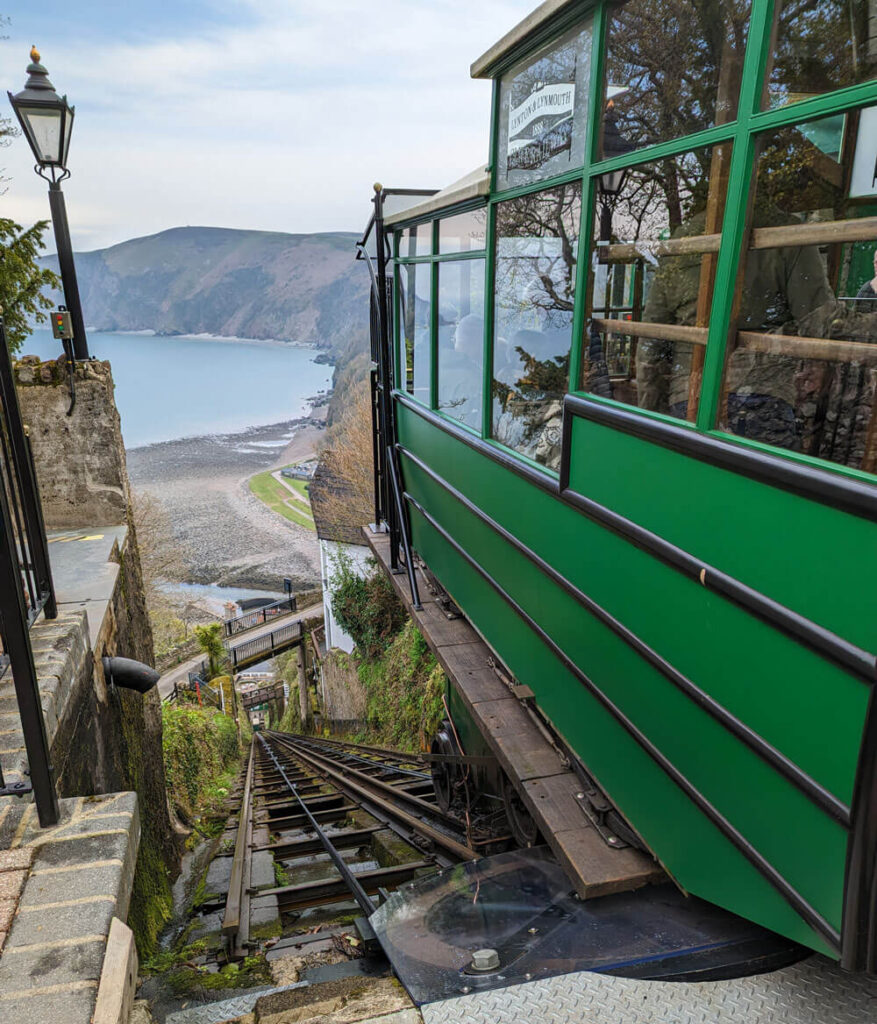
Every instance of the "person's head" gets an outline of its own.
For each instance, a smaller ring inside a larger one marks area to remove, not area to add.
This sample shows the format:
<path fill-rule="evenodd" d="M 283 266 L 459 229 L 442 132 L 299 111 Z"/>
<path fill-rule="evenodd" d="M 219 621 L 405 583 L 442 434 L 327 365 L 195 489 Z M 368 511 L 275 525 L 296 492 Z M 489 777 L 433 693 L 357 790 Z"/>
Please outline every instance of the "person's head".
<path fill-rule="evenodd" d="M 461 319 L 456 328 L 455 343 L 456 350 L 474 362 L 480 362 L 483 348 L 483 318 L 475 314 L 469 314 Z"/>

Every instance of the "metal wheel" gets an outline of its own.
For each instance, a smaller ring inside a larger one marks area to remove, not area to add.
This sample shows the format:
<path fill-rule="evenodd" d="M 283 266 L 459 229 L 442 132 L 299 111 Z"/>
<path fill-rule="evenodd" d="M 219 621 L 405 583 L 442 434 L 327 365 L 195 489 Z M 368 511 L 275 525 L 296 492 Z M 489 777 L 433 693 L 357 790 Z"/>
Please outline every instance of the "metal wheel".
<path fill-rule="evenodd" d="M 459 779 L 460 767 L 450 762 L 433 762 L 431 766 L 431 772 L 436 801 L 441 810 L 448 811 L 454 800 L 456 785 Z M 458 747 L 449 722 L 445 721 L 440 727 L 431 744 L 431 753 L 447 756 L 459 756 L 461 752 Z"/>
<path fill-rule="evenodd" d="M 539 841 L 539 831 L 536 823 L 528 811 L 515 787 L 507 777 L 503 774 L 502 787 L 503 802 L 510 831 L 515 842 L 519 847 L 530 848 Z"/>

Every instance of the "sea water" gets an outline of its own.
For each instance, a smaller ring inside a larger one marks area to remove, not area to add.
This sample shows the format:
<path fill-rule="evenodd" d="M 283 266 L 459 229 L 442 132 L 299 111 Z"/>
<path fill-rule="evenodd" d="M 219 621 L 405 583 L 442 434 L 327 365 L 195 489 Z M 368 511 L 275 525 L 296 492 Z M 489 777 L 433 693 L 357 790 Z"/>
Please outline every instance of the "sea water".
<path fill-rule="evenodd" d="M 332 366 L 313 362 L 319 351 L 312 347 L 282 342 L 186 336 L 162 337 L 144 333 L 88 332 L 89 354 L 111 362 L 125 445 L 129 448 L 185 437 L 242 432 L 252 427 L 278 423 L 308 415 L 309 399 L 331 387 Z M 48 330 L 35 330 L 17 355 L 34 354 L 45 360 L 57 358 L 63 350 Z"/>

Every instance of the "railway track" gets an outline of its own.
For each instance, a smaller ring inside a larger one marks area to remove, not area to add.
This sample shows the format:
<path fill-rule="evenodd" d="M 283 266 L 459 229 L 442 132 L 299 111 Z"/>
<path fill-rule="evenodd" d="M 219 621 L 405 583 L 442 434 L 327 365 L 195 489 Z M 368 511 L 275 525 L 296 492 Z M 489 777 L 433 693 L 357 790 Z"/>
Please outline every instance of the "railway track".
<path fill-rule="evenodd" d="M 222 922 L 229 957 L 242 959 L 254 945 L 257 931 L 270 922 L 281 932 L 309 909 L 353 900 L 367 918 L 392 889 L 413 878 L 479 856 L 480 852 L 505 840 L 494 828 L 502 818 L 486 816 L 474 820 L 441 810 L 435 801 L 429 763 L 425 757 L 350 743 L 271 732 L 254 735 L 242 787 L 229 889 Z M 270 884 L 271 877 L 284 880 L 284 884 Z"/>

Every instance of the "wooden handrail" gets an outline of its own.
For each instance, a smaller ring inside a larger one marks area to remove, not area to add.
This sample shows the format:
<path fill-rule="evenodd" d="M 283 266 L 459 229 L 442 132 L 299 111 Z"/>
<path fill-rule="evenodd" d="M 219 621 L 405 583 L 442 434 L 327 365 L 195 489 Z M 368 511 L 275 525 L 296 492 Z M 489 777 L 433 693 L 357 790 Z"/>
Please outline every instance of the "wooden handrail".
<path fill-rule="evenodd" d="M 738 346 L 749 350 L 804 359 L 815 359 L 848 362 L 862 361 L 877 364 L 877 337 L 874 343 L 778 334 L 764 332 L 742 331 L 737 334 Z M 606 333 L 689 343 L 699 345 L 706 345 L 708 329 L 681 325 L 594 318 L 591 322 L 600 330 Z"/>
<path fill-rule="evenodd" d="M 800 246 L 863 241 L 877 241 L 877 216 L 845 220 L 801 223 L 753 229 L 749 249 L 759 250 L 792 246 Z"/>
<path fill-rule="evenodd" d="M 758 332 L 738 332 L 737 338 L 740 347 L 750 350 L 805 359 L 831 360 L 838 362 L 851 362 L 862 361 L 877 364 L 877 338 L 874 343 L 849 341 L 838 339 L 826 339 L 801 336 L 773 334 Z"/>
<path fill-rule="evenodd" d="M 612 243 L 605 245 L 598 242 L 596 250 L 600 257 L 607 262 L 630 262 L 640 257 L 647 251 L 654 258 L 665 256 L 675 256 L 693 254 L 718 253 L 722 234 L 715 234 L 685 236 L 660 240 L 644 240 L 637 242 Z M 602 255 L 607 253 L 608 259 Z"/>
<path fill-rule="evenodd" d="M 788 224 L 752 229 L 749 250 L 867 241 L 877 241 L 877 216 L 842 220 Z M 612 243 L 608 245 L 597 244 L 597 251 L 605 262 L 627 263 L 637 259 L 647 252 L 652 257 L 718 253 L 722 234 L 715 233 L 658 240 L 644 240 L 637 242 Z"/>
<path fill-rule="evenodd" d="M 626 335 L 672 341 L 680 341 L 700 345 L 706 345 L 708 333 L 708 328 L 673 324 L 665 324 L 637 321 L 594 318 L 590 322 L 603 332 L 619 335 Z"/>

